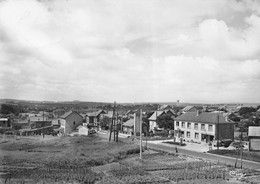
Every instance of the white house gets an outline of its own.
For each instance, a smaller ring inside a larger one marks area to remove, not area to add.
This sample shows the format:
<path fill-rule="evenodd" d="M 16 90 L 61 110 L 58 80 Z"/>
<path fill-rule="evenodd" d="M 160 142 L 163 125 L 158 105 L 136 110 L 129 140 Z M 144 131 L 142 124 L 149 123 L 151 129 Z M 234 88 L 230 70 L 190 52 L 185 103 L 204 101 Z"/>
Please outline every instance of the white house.
<path fill-rule="evenodd" d="M 175 118 L 174 125 L 175 135 L 176 139 L 181 137 L 186 140 L 188 141 L 201 142 L 210 142 L 216 139 L 216 140 L 229 139 L 234 140 L 234 122 L 230 120 L 221 114 L 215 113 L 205 112 L 201 112 L 197 111 L 199 112 L 187 112 Z"/>
<path fill-rule="evenodd" d="M 249 142 L 249 151 L 260 151 L 260 127 L 254 126 L 249 126 L 248 132 Z"/>
<path fill-rule="evenodd" d="M 83 135 L 88 135 L 89 133 L 89 129 L 85 126 L 79 126 L 78 129 L 78 134 Z"/>

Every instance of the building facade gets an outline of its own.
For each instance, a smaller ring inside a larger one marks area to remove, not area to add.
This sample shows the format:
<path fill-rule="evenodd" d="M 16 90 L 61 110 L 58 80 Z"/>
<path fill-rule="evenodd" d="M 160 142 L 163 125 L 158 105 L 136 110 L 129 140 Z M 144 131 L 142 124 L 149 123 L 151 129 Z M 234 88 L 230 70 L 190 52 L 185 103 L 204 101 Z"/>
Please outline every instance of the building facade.
<path fill-rule="evenodd" d="M 258 126 L 259 127 L 255 126 L 249 126 L 248 132 L 249 142 L 249 151 L 260 151 L 260 127 Z"/>
<path fill-rule="evenodd" d="M 186 113 L 181 115 L 176 118 L 175 119 L 174 123 L 175 137 L 179 138 L 183 138 L 185 141 L 202 142 L 211 142 L 215 140 L 219 140 L 228 139 L 234 140 L 234 122 L 231 121 L 227 119 L 227 118 L 220 114 L 207 112 L 188 112 Z"/>
<path fill-rule="evenodd" d="M 62 116 L 61 115 L 60 124 L 61 124 L 60 128 L 63 129 L 63 133 L 68 134 L 73 133 L 71 132 L 76 131 L 76 129 L 79 125 L 83 125 L 83 117 L 81 115 L 74 111 L 70 111 L 66 113 Z"/>

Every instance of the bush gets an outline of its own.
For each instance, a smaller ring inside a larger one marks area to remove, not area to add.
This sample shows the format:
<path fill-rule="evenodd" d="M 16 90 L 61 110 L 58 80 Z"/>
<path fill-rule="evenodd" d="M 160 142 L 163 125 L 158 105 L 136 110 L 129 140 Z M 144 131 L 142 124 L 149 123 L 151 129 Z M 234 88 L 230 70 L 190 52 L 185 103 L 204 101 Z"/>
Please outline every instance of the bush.
<path fill-rule="evenodd" d="M 162 131 L 158 131 L 154 133 L 150 133 L 150 136 L 155 136 L 168 137 L 169 133 L 168 134 L 168 130 L 164 130 Z"/>

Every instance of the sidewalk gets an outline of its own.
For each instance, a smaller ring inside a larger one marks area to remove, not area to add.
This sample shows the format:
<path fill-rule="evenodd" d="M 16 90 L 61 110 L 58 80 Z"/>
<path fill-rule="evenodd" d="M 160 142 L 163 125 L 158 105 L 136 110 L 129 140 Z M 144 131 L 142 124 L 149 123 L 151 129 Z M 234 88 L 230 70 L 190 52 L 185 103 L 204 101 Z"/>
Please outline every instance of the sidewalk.
<path fill-rule="evenodd" d="M 147 141 L 148 143 L 157 144 L 162 144 L 169 147 L 177 147 L 182 149 L 194 151 L 199 152 L 205 152 L 209 151 L 209 147 L 207 143 L 200 143 L 202 144 L 187 142 L 183 142 L 187 145 L 185 146 L 176 145 L 172 144 L 164 143 L 163 142 L 171 141 L 169 140 L 160 140 L 156 141 Z M 212 149 L 216 149 L 218 148 L 212 147 Z"/>

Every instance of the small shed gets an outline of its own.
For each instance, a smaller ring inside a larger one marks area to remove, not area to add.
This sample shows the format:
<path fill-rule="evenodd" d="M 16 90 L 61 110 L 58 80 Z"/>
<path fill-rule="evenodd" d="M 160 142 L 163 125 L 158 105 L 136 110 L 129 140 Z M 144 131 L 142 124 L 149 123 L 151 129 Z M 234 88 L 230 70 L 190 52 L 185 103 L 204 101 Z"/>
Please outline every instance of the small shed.
<path fill-rule="evenodd" d="M 78 134 L 83 135 L 88 135 L 89 133 L 89 129 L 85 126 L 79 126 L 78 129 L 78 131 L 79 129 Z"/>
<path fill-rule="evenodd" d="M 248 132 L 249 142 L 249 151 L 260 151 L 260 127 L 254 126 L 249 126 Z"/>

